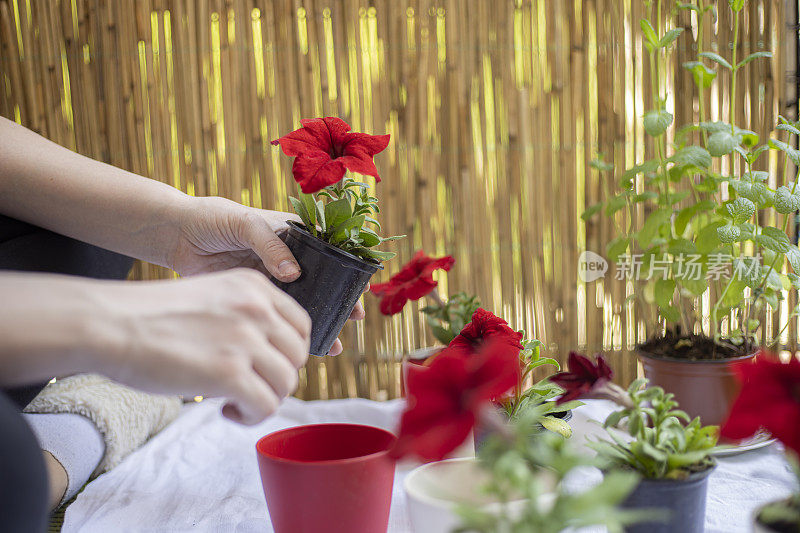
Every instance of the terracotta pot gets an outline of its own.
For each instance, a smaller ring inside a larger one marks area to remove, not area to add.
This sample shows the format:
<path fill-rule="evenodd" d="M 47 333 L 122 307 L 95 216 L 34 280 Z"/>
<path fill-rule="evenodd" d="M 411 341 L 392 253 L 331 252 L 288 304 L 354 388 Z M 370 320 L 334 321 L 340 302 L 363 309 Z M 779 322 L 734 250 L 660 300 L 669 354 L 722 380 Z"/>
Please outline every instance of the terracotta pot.
<path fill-rule="evenodd" d="M 754 357 L 755 353 L 741 357 L 719 360 L 687 360 L 656 357 L 637 349 L 637 354 L 642 364 L 645 375 L 651 384 L 659 386 L 674 394 L 682 409 L 692 417 L 699 416 L 704 425 L 719 425 L 724 422 L 737 395 L 740 388 L 731 367 L 732 363 L 748 360 Z"/>

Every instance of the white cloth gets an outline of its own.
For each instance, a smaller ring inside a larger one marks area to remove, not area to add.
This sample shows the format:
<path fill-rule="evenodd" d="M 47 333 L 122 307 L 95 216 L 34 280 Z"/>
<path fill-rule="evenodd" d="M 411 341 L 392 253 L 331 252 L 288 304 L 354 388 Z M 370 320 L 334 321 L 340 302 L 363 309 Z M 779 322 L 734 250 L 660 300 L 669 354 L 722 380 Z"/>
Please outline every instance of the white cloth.
<path fill-rule="evenodd" d="M 95 473 L 107 471 L 119 464 L 129 453 L 138 448 L 179 415 L 182 403 L 178 397 L 145 393 L 114 382 L 103 376 L 92 374 L 75 374 L 49 383 L 25 409 L 25 413 L 48 413 L 52 414 L 69 413 L 80 415 L 90 420 L 103 436 L 105 451 Z"/>
<path fill-rule="evenodd" d="M 294 425 L 324 422 L 356 422 L 392 429 L 404 404 L 398 400 L 382 403 L 356 399 L 309 402 L 288 399 L 276 415 L 255 427 L 240 426 L 221 418 L 219 401 L 207 401 L 186 407 L 179 418 L 143 447 L 130 455 L 117 468 L 92 481 L 66 512 L 63 531 L 89 533 L 149 531 L 192 532 L 272 532 L 260 482 L 254 445 L 263 434 Z M 706 533 L 733 533 L 750 531 L 750 515 L 756 506 L 789 494 L 794 489 L 792 476 L 776 445 L 722 460 L 710 480 L 706 525 Z M 402 486 L 405 470 L 397 469 L 388 533 L 406 533 L 411 531 Z M 592 401 L 575 411 L 575 443 L 580 443 L 591 426 L 587 419 L 601 419 L 610 409 L 606 402 Z M 587 475 L 587 482 L 596 482 L 592 475 Z"/>

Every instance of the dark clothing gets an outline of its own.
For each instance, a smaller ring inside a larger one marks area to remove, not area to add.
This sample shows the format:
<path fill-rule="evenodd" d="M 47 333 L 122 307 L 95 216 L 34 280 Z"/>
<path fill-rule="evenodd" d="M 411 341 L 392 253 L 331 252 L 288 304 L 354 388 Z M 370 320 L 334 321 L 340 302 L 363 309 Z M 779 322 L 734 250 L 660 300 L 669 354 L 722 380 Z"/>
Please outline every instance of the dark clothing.
<path fill-rule="evenodd" d="M 47 474 L 43 457 L 35 437 L 14 403 L 0 393 L 0 426 L 2 430 L 0 441 L 0 530 L 9 533 L 38 533 L 46 530 L 48 513 L 48 489 Z"/>
<path fill-rule="evenodd" d="M 0 440 L 0 531 L 12 533 L 27 533 L 44 531 L 47 524 L 47 476 L 41 452 L 34 436 L 19 413 L 41 390 L 46 382 L 0 390 L 0 426 L 2 433 Z M 43 229 L 11 218 L 0 215 L 0 270 L 54 273 L 104 279 L 125 279 L 133 263 L 132 259 Z"/>

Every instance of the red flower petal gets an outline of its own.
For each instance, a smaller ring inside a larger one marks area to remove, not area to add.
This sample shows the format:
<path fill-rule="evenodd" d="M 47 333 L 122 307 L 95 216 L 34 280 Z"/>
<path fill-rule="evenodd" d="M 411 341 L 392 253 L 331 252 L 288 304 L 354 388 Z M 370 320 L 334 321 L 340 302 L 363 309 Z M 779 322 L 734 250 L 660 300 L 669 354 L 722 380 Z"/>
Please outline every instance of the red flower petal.
<path fill-rule="evenodd" d="M 735 364 L 733 368 L 743 386 L 721 431 L 723 437 L 738 439 L 749 437 L 763 427 L 782 442 L 788 448 L 800 454 L 800 361 L 794 358 L 784 363 L 763 352 L 758 354 L 754 360 Z"/>
<path fill-rule="evenodd" d="M 294 161 L 292 170 L 295 180 L 300 184 L 302 192 L 308 194 L 314 193 L 328 186 L 336 183 L 343 178 L 345 171 L 344 165 L 338 160 L 332 160 L 328 155 L 320 151 L 308 153 L 297 157 Z"/>
<path fill-rule="evenodd" d="M 398 442 L 392 453 L 397 457 L 412 454 L 424 460 L 440 460 L 462 443 L 475 424 L 476 417 L 483 406 L 514 387 L 519 377 L 518 350 L 503 341 L 496 341 L 485 345 L 477 354 L 466 358 L 458 351 L 447 348 L 438 354 L 432 361 L 429 367 L 409 366 L 407 377 L 408 405 L 401 418 Z"/>
<path fill-rule="evenodd" d="M 565 393 L 556 400 L 556 404 L 562 404 L 588 394 L 596 388 L 611 380 L 614 374 L 601 354 L 597 354 L 595 362 L 583 355 L 571 351 L 568 358 L 568 371 L 559 372 L 549 377 L 550 381 L 565 389 Z"/>
<path fill-rule="evenodd" d="M 522 349 L 522 334 L 513 330 L 506 321 L 479 307 L 473 315 L 472 319 L 450 343 L 448 347 L 457 348 L 465 352 L 474 352 L 485 342 L 492 340 L 501 340 L 516 347 L 518 351 Z"/>
<path fill-rule="evenodd" d="M 272 145 L 280 145 L 284 153 L 291 157 L 297 157 L 293 166 L 294 177 L 305 193 L 313 193 L 340 180 L 343 176 L 345 168 L 358 173 L 374 176 L 379 183 L 380 179 L 372 157 L 385 149 L 390 139 L 389 135 L 374 136 L 362 133 L 349 133 L 350 125 L 335 116 L 301 120 L 302 127 L 278 139 L 272 141 Z M 338 179 L 331 181 L 337 175 Z M 304 159 L 298 163 L 299 158 Z"/>
<path fill-rule="evenodd" d="M 371 292 L 381 298 L 380 310 L 385 315 L 398 314 L 409 300 L 418 300 L 432 291 L 437 285 L 432 276 L 433 272 L 439 268 L 449 272 L 455 260 L 449 256 L 435 259 L 427 256 L 421 250 L 386 283 L 372 285 Z"/>

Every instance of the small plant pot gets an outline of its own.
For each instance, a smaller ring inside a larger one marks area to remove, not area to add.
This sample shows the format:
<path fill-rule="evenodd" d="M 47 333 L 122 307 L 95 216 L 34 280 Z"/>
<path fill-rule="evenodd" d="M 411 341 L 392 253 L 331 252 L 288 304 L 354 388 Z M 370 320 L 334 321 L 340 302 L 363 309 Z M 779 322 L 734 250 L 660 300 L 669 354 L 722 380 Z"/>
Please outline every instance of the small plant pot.
<path fill-rule="evenodd" d="M 663 521 L 648 521 L 626 527 L 626 533 L 703 533 L 704 527 L 708 478 L 715 466 L 700 472 L 694 473 L 684 480 L 660 479 L 643 479 L 623 503 L 621 507 L 629 509 L 664 509 L 668 514 Z"/>
<path fill-rule="evenodd" d="M 651 384 L 662 387 L 665 391 L 673 393 L 680 409 L 684 410 L 692 417 L 699 416 L 704 425 L 720 425 L 724 422 L 739 391 L 740 387 L 732 369 L 732 364 L 754 358 L 755 353 L 740 357 L 715 360 L 691 360 L 656 357 L 638 349 L 637 354 L 643 367 L 645 376 Z"/>
<path fill-rule="evenodd" d="M 316 424 L 285 429 L 266 436 L 259 440 L 256 447 L 261 479 L 272 525 L 276 533 L 383 533 L 387 530 L 396 462 L 388 454 L 396 439 L 392 433 L 376 427 L 352 424 Z"/>
<path fill-rule="evenodd" d="M 753 526 L 752 531 L 755 533 L 794 533 L 800 530 L 800 522 L 785 521 L 780 523 L 773 523 L 769 524 L 762 521 L 761 516 L 762 511 L 767 507 L 778 505 L 790 505 L 791 498 L 773 502 L 769 502 L 758 507 L 753 514 Z"/>
<path fill-rule="evenodd" d="M 310 355 L 323 356 L 327 354 L 344 326 L 371 277 L 378 270 L 383 269 L 382 265 L 361 259 L 313 236 L 299 224 L 293 221 L 288 221 L 289 229 L 282 237 L 301 267 L 301 276 L 296 280 L 287 284 L 273 279 L 274 284 L 294 298 L 310 315 L 312 322 Z"/>
<path fill-rule="evenodd" d="M 529 501 L 522 499 L 512 500 L 505 503 L 499 501 L 481 489 L 491 480 L 488 473 L 481 467 L 476 458 L 458 458 L 429 463 L 415 469 L 408 474 L 404 481 L 404 488 L 408 501 L 409 515 L 414 533 L 439 533 L 453 531 L 461 524 L 461 518 L 458 512 L 460 506 L 476 507 L 490 513 L 503 513 L 513 516 L 521 514 Z M 551 492 L 543 494 L 539 502 L 542 505 L 551 505 L 555 495 Z M 549 489 L 555 488 L 552 482 Z"/>
<path fill-rule="evenodd" d="M 486 442 L 488 438 L 492 435 L 492 431 L 482 426 L 477 426 L 475 430 L 475 448 L 476 452 L 480 450 Z M 546 416 L 552 416 L 556 418 L 559 418 L 565 422 L 569 421 L 573 415 L 571 410 L 562 412 L 552 413 Z M 540 424 L 536 424 L 535 428 L 537 433 L 540 433 L 547 430 Z M 502 416 L 507 419 L 506 411 L 501 411 Z"/>

